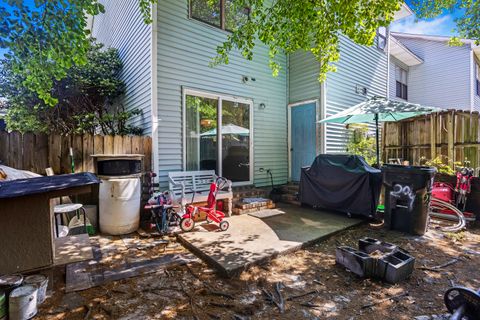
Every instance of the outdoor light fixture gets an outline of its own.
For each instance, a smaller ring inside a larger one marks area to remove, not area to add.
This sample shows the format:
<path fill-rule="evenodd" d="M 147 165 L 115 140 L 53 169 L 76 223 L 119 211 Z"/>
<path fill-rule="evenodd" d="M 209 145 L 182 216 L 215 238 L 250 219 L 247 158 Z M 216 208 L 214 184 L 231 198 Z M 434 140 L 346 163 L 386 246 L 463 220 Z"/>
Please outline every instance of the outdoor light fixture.
<path fill-rule="evenodd" d="M 259 105 L 259 109 L 262 110 L 264 110 L 266 107 L 265 103 L 260 103 Z"/>
<path fill-rule="evenodd" d="M 242 77 L 242 82 L 245 83 L 249 82 L 250 81 L 255 82 L 256 80 L 256 78 L 252 77 L 250 77 L 245 75 L 243 76 Z"/>

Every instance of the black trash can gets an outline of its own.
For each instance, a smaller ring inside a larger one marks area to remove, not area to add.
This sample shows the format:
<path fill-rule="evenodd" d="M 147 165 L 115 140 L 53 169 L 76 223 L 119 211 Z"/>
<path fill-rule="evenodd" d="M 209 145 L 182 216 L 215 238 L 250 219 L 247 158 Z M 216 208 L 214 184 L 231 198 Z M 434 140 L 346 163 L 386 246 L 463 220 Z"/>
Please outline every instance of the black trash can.
<path fill-rule="evenodd" d="M 385 189 L 385 210 L 384 219 L 386 228 L 416 235 L 424 235 L 427 229 L 431 192 L 436 168 L 432 167 L 409 166 L 393 165 L 384 165 L 382 168 L 383 182 Z"/>

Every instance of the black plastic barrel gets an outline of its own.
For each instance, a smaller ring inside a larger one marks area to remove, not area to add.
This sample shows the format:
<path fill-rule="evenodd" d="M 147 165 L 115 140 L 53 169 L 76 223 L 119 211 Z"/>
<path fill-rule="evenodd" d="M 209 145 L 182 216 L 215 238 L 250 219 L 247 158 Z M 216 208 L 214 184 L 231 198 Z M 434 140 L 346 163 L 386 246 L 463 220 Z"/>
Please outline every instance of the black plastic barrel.
<path fill-rule="evenodd" d="M 432 167 L 389 165 L 382 166 L 383 183 L 385 187 L 385 208 L 384 219 L 386 228 L 416 235 L 424 235 L 428 226 L 428 214 L 430 203 L 431 192 L 436 168 Z"/>

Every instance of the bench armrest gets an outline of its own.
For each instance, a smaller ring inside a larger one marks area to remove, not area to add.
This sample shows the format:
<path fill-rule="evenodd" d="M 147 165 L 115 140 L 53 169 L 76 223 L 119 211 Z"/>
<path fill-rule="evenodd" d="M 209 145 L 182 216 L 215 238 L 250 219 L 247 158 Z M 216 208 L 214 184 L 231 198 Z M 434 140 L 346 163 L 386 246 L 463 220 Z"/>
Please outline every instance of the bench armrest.
<path fill-rule="evenodd" d="M 181 195 L 182 200 L 185 196 L 185 185 L 183 181 L 179 182 L 177 182 L 173 179 L 170 176 L 169 178 L 169 183 L 171 184 L 170 189 L 173 190 L 172 186 L 181 186 L 182 189 L 181 194 Z"/>

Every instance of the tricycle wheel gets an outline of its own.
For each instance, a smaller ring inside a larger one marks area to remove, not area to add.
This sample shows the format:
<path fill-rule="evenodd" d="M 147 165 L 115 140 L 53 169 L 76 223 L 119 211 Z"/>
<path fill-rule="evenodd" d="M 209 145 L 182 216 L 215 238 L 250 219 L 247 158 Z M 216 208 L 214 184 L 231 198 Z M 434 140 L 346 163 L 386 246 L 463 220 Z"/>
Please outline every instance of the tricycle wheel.
<path fill-rule="evenodd" d="M 221 222 L 220 222 L 219 226 L 221 230 L 221 231 L 225 231 L 229 228 L 229 224 L 228 221 L 223 221 Z"/>
<path fill-rule="evenodd" d="M 195 226 L 195 222 L 193 219 L 189 218 L 184 218 L 186 219 L 182 219 L 180 223 L 180 227 L 184 232 L 188 232 L 192 230 L 193 230 L 194 226 Z"/>

